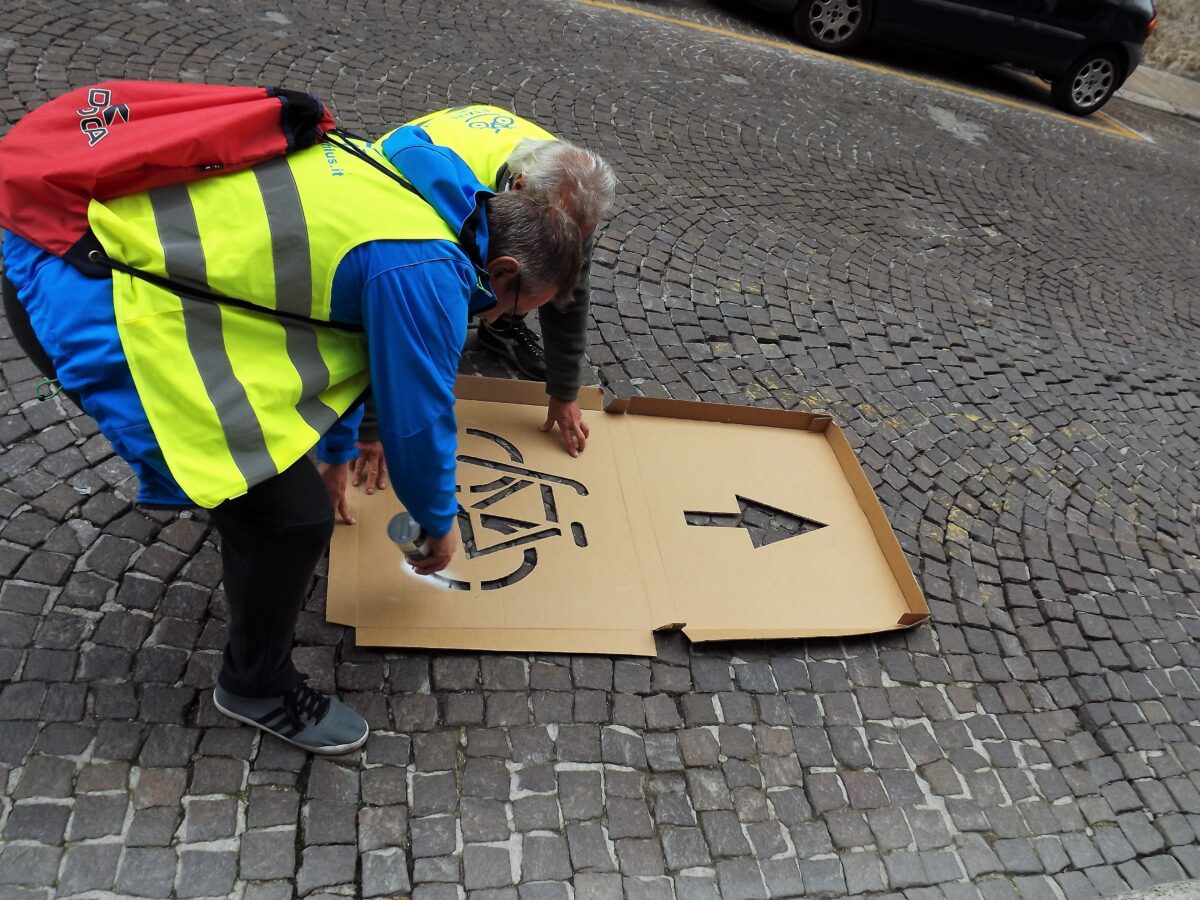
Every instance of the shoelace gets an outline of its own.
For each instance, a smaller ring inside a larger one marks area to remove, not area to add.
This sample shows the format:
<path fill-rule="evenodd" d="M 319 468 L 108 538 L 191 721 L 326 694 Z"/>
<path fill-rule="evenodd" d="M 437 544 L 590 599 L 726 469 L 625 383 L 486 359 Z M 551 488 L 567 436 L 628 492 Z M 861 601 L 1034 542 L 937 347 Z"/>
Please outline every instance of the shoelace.
<path fill-rule="evenodd" d="M 543 351 L 531 329 L 522 321 L 516 321 L 512 327 L 512 332 L 514 339 L 518 342 L 528 351 L 532 354 L 539 357 L 543 356 Z"/>
<path fill-rule="evenodd" d="M 309 687 L 306 682 L 301 682 L 290 691 L 283 695 L 283 707 L 290 723 L 298 731 L 305 727 L 302 717 L 308 718 L 313 723 L 321 722 L 330 706 L 330 698 Z"/>

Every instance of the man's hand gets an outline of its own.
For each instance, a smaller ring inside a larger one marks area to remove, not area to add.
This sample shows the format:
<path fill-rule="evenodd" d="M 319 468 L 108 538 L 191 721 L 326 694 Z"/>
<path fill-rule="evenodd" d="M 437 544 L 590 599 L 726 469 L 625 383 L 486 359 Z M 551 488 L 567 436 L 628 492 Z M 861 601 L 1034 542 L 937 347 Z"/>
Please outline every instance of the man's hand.
<path fill-rule="evenodd" d="M 351 472 L 353 476 L 353 486 L 357 487 L 365 482 L 365 491 L 368 495 L 373 494 L 376 489 L 381 490 L 386 488 L 387 471 L 382 442 L 378 441 L 370 442 L 355 442 L 360 454 L 351 464 Z"/>
<path fill-rule="evenodd" d="M 349 463 L 343 463 L 335 464 L 320 462 L 317 467 L 320 475 L 324 481 L 336 514 L 340 515 L 343 521 L 348 524 L 356 524 L 356 519 L 351 515 L 346 496 L 346 492 L 349 475 Z"/>
<path fill-rule="evenodd" d="M 590 435 L 590 428 L 584 421 L 578 401 L 563 401 L 550 396 L 546 421 L 539 430 L 547 433 L 557 424 L 560 430 L 564 448 L 570 456 L 575 457 L 585 449 L 587 440 Z"/>
<path fill-rule="evenodd" d="M 442 570 L 450 563 L 459 545 L 457 521 L 445 536 L 438 538 L 430 538 L 428 542 L 429 554 L 417 561 L 410 561 L 417 574 L 422 575 L 430 575 Z"/>

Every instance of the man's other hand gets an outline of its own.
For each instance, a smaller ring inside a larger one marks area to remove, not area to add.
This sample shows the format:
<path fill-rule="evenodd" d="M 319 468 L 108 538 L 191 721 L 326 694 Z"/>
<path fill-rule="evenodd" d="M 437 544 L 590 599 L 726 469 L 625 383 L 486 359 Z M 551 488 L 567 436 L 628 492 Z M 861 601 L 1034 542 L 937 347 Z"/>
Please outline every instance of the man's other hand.
<path fill-rule="evenodd" d="M 539 429 L 543 432 L 549 432 L 556 424 L 559 428 L 564 448 L 570 456 L 575 457 L 585 449 L 590 430 L 589 426 L 584 422 L 581 409 L 577 401 L 563 401 L 550 396 L 546 421 Z"/>
<path fill-rule="evenodd" d="M 350 513 L 346 494 L 349 477 L 349 463 L 343 463 L 335 464 L 320 462 L 317 467 L 320 475 L 324 481 L 336 514 L 347 524 L 355 524 L 356 520 Z"/>
<path fill-rule="evenodd" d="M 429 554 L 416 561 L 410 561 L 417 574 L 424 575 L 430 575 L 442 570 L 448 566 L 457 550 L 459 541 L 457 521 L 445 536 L 438 538 L 429 538 L 428 542 Z"/>
<path fill-rule="evenodd" d="M 368 495 L 373 494 L 375 490 L 382 490 L 387 487 L 386 478 L 386 464 L 382 442 L 378 441 L 370 442 L 360 442 L 355 443 L 360 455 L 351 464 L 351 473 L 353 477 L 353 486 L 357 487 L 365 483 L 365 491 Z"/>

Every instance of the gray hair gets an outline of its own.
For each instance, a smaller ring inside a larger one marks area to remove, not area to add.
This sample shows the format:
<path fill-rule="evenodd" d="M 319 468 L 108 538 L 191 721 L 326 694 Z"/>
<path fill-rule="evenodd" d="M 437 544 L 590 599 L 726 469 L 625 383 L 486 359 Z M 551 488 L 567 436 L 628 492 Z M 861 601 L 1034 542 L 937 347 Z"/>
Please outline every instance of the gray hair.
<path fill-rule="evenodd" d="M 579 225 L 546 191 L 525 189 L 498 194 L 487 200 L 487 217 L 489 237 L 489 261 L 504 256 L 513 257 L 521 266 L 522 289 L 537 294 L 552 286 L 559 300 L 568 295 L 577 278 L 582 260 L 582 243 Z"/>
<path fill-rule="evenodd" d="M 507 164 L 514 175 L 523 175 L 527 187 L 548 192 L 573 217 L 582 230 L 594 229 L 613 204 L 617 180 L 610 166 L 598 154 L 566 141 L 523 139 L 508 156 Z"/>

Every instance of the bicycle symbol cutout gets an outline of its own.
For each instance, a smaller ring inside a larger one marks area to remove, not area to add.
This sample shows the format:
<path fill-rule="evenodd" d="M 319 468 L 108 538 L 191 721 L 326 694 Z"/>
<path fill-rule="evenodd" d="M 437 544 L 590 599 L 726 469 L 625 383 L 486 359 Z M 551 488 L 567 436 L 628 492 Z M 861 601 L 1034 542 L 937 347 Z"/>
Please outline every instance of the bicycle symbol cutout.
<path fill-rule="evenodd" d="M 476 586 L 483 590 L 495 590 L 515 584 L 533 572 L 538 562 L 538 548 L 532 545 L 549 539 L 562 537 L 568 529 L 575 544 L 581 548 L 588 546 L 583 523 L 573 521 L 564 529 L 555 497 L 555 487 L 571 489 L 580 497 L 588 496 L 588 489 L 578 480 L 525 468 L 522 454 L 513 443 L 495 434 L 468 427 L 467 434 L 489 440 L 504 452 L 508 461 L 498 461 L 468 454 L 459 454 L 456 461 L 499 474 L 483 484 L 457 485 L 457 492 L 460 498 L 457 522 L 466 560 L 524 548 L 514 559 L 513 570 L 496 578 L 481 579 Z M 489 510 L 501 501 L 528 489 L 539 492 L 544 521 L 534 521 L 501 515 Z M 436 574 L 433 578 L 451 590 L 472 590 L 473 582 Z M 489 531 L 503 537 L 495 543 L 486 543 Z M 473 502 L 463 502 L 463 498 L 480 497 Z"/>

